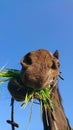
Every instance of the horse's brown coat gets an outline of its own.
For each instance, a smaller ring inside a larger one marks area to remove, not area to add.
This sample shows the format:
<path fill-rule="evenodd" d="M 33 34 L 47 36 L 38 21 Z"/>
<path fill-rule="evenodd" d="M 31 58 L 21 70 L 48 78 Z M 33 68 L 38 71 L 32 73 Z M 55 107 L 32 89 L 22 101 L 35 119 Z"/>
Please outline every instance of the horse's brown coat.
<path fill-rule="evenodd" d="M 40 89 L 50 85 L 55 84 L 58 78 L 59 72 L 59 64 L 58 59 L 53 56 L 49 51 L 42 49 L 39 50 L 31 52 L 24 56 L 22 60 L 21 61 L 22 68 L 21 73 L 21 78 L 25 85 L 28 86 L 33 87 L 35 89 Z"/>
<path fill-rule="evenodd" d="M 59 67 L 60 65 L 58 59 L 59 58 L 58 51 L 56 51 L 53 55 L 48 51 L 43 49 L 39 49 L 41 50 L 34 51 L 27 54 L 22 58 L 21 62 L 22 68 L 20 73 L 21 81 L 19 81 L 11 80 L 8 85 L 8 88 L 11 94 L 17 101 L 21 101 L 24 100 L 24 96 L 26 92 L 26 89 L 24 89 L 24 86 L 26 86 L 32 87 L 36 90 L 40 89 L 45 88 L 45 87 L 50 85 L 52 88 L 52 92 L 51 96 L 53 100 L 54 104 L 54 111 L 56 119 L 53 119 L 53 118 L 49 109 L 47 107 L 46 109 L 48 117 L 49 126 L 48 127 L 46 121 L 46 117 L 45 112 L 43 107 L 43 118 L 44 130 L 71 130 L 68 120 L 66 118 L 61 101 L 61 98 L 58 87 L 57 87 L 59 72 Z M 20 84 L 20 87 L 22 83 L 22 86 L 19 92 L 17 89 Z"/>

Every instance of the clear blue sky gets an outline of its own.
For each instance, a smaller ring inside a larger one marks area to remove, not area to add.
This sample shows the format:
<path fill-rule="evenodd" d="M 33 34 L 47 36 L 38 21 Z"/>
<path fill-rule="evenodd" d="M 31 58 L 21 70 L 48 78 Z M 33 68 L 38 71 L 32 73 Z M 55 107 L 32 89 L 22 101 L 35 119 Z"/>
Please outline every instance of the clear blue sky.
<path fill-rule="evenodd" d="M 43 48 L 49 50 L 53 53 L 56 49 L 58 49 L 60 53 L 60 59 L 61 65 L 60 69 L 65 80 L 63 82 L 60 78 L 59 81 L 59 87 L 65 112 L 67 116 L 72 127 L 73 127 L 73 0 L 0 0 L 0 67 L 1 67 L 7 63 L 7 67 L 18 68 L 16 69 L 21 69 L 20 62 L 21 58 L 28 52 L 34 50 L 38 50 L 36 49 Z M 6 123 L 6 119 L 10 119 L 10 95 L 7 89 L 7 83 L 6 83 L 1 87 L 0 92 L 0 129 L 3 130 L 7 130 L 12 128 Z M 19 130 L 26 130 L 27 124 L 28 124 L 29 112 L 29 104 L 25 110 L 20 107 L 21 103 L 17 102 L 15 102 L 15 121 L 17 121 L 20 125 L 20 126 Z M 33 113 L 31 122 L 30 126 L 30 130 L 36 129 L 37 130 L 43 130 L 43 127 L 42 122 L 40 116 L 40 112 L 39 105 L 34 105 L 33 108 Z"/>

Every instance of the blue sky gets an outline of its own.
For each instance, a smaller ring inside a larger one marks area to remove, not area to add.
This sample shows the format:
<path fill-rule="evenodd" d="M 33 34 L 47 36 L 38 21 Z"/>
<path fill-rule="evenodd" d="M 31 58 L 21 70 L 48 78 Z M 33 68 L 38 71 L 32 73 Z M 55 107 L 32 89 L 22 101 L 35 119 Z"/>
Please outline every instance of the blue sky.
<path fill-rule="evenodd" d="M 28 52 L 34 50 L 38 50 L 36 49 L 42 48 L 46 49 L 54 53 L 55 50 L 58 49 L 60 53 L 60 61 L 61 65 L 60 69 L 62 72 L 62 76 L 64 77 L 64 81 L 63 82 L 60 78 L 59 81 L 59 87 L 62 98 L 62 101 L 66 115 L 68 118 L 71 126 L 73 127 L 73 75 L 73 25 L 73 0 L 21 0 L 12 0 L 14 1 L 8 0 L 0 0 L 0 67 L 1 67 L 7 63 L 7 67 L 15 68 L 17 69 L 21 69 L 20 62 L 21 58 Z M 6 122 L 7 119 L 10 119 L 10 95 L 7 89 L 7 83 L 6 83 L 1 87 L 0 94 L 0 113 L 1 111 L 0 118 L 0 129 L 7 130 L 11 128 Z M 21 103 L 17 102 L 15 102 L 15 121 L 19 123 L 21 125 L 20 126 L 19 130 L 26 130 L 28 122 L 29 114 L 29 104 L 25 110 L 20 107 Z M 35 129 L 39 130 L 43 130 L 43 127 L 42 122 L 40 116 L 40 110 L 39 105 L 34 105 L 33 108 L 33 113 L 31 122 L 30 126 L 30 130 Z"/>

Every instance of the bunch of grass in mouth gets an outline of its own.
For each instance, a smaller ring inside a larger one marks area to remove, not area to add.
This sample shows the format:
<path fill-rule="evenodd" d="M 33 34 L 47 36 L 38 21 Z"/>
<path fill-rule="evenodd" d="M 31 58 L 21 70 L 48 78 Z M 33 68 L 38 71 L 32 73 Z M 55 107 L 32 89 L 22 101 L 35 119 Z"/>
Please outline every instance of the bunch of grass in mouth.
<path fill-rule="evenodd" d="M 15 69 L 12 69 L 3 67 L 1 68 L 0 69 L 0 84 L 10 80 L 10 79 L 15 78 L 13 79 L 17 79 L 21 76 L 19 76 L 20 71 Z"/>
<path fill-rule="evenodd" d="M 54 112 L 53 114 L 54 111 L 53 106 L 53 102 L 51 98 L 51 88 L 49 85 L 47 88 L 47 86 L 43 89 L 39 90 L 35 90 L 29 87 L 27 87 L 27 91 L 25 96 L 23 104 L 20 106 L 25 108 L 27 104 L 31 101 L 30 114 L 30 118 L 31 120 L 32 106 L 34 102 L 35 104 L 35 98 L 38 99 L 39 99 L 40 108 L 41 112 L 42 115 L 43 111 L 43 107 L 44 107 L 46 115 L 47 124 L 48 124 L 48 120 L 46 108 L 47 106 L 51 112 L 51 113 L 53 116 L 54 118 Z M 1 84 L 12 79 L 13 77 L 13 79 L 17 79 L 20 78 L 20 70 L 13 69 L 9 68 L 2 67 L 0 70 L 0 84 Z"/>

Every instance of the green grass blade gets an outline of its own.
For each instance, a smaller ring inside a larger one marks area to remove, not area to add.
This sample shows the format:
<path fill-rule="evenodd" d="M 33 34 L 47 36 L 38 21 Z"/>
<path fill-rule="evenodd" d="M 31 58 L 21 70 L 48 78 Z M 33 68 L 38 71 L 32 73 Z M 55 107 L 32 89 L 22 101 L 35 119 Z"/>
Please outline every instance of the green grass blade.
<path fill-rule="evenodd" d="M 30 107 L 30 114 L 28 124 L 28 126 L 26 130 L 29 130 L 30 124 L 32 117 L 32 110 L 34 99 L 32 97 Z"/>

